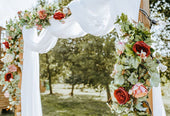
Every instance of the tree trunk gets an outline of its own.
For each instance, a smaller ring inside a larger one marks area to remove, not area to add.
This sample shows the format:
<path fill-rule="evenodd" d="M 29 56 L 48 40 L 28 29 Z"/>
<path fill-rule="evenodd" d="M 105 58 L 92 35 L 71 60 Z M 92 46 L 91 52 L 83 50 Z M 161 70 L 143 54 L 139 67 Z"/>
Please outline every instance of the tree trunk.
<path fill-rule="evenodd" d="M 72 89 L 70 95 L 73 96 L 74 94 L 74 86 L 76 85 L 72 84 Z"/>
<path fill-rule="evenodd" d="M 109 84 L 106 85 L 107 98 L 107 101 L 110 105 L 112 102 L 112 100 L 110 91 Z"/>
<path fill-rule="evenodd" d="M 49 60 L 48 62 L 49 57 L 47 52 L 46 54 L 46 63 L 48 64 L 47 69 L 49 82 L 50 94 L 53 94 L 52 87 L 51 78 L 50 65 Z"/>

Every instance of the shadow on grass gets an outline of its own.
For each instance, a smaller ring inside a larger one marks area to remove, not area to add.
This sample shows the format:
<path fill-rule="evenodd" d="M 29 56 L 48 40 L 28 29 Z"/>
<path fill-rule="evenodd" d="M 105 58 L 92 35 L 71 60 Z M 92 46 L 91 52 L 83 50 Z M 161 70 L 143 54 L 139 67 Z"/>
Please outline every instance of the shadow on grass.
<path fill-rule="evenodd" d="M 67 97 L 63 96 L 63 97 L 56 94 L 52 95 L 42 95 L 42 99 L 43 113 L 44 116 L 113 116 L 113 114 L 111 114 L 110 109 L 107 107 L 106 102 L 95 100 L 96 96 L 80 95 L 72 97 Z"/>

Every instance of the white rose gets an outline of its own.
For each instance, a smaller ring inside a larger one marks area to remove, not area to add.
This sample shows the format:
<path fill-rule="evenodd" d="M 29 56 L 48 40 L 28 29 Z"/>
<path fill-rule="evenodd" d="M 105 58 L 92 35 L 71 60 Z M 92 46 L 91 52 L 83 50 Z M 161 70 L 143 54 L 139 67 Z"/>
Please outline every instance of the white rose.
<path fill-rule="evenodd" d="M 5 91 L 4 96 L 7 98 L 9 98 L 10 95 L 8 91 Z"/>
<path fill-rule="evenodd" d="M 14 31 L 14 27 L 12 25 L 10 28 L 11 31 Z"/>
<path fill-rule="evenodd" d="M 159 70 L 160 68 L 161 72 L 165 72 L 167 70 L 167 66 L 166 66 L 161 63 L 159 65 Z"/>
<path fill-rule="evenodd" d="M 68 13 L 68 8 L 66 7 L 63 9 L 63 13 L 66 14 Z"/>
<path fill-rule="evenodd" d="M 1 59 L 1 61 L 5 63 L 9 63 L 13 61 L 14 59 L 14 55 L 10 54 L 6 54 L 4 58 Z"/>

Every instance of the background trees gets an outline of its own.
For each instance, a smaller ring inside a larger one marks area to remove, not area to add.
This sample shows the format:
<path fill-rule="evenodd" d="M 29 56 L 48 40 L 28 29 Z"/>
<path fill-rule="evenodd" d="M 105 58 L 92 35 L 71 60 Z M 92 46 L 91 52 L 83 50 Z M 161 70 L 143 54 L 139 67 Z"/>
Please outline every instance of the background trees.
<path fill-rule="evenodd" d="M 84 37 L 73 39 L 59 39 L 55 48 L 50 52 L 46 54 L 41 56 L 41 61 L 44 63 L 41 63 L 41 76 L 45 76 L 44 77 L 48 76 L 49 80 L 49 85 L 52 76 L 55 75 L 54 79 L 58 79 L 58 78 L 63 70 L 65 74 L 64 81 L 64 82 L 68 83 L 72 85 L 72 88 L 71 95 L 73 95 L 74 86 L 77 84 L 82 84 L 87 85 L 91 87 L 98 88 L 99 86 L 102 88 L 106 88 L 108 99 L 111 97 L 110 92 L 109 86 L 111 79 L 110 75 L 112 71 L 114 62 L 115 62 L 115 55 L 114 53 L 115 49 L 114 45 L 115 46 L 114 42 L 116 37 L 113 34 L 114 32 L 111 33 L 103 37 L 96 37 L 91 35 L 87 35 Z M 43 62 L 43 58 L 44 60 L 46 62 Z M 62 67 L 66 67 L 65 69 Z"/>

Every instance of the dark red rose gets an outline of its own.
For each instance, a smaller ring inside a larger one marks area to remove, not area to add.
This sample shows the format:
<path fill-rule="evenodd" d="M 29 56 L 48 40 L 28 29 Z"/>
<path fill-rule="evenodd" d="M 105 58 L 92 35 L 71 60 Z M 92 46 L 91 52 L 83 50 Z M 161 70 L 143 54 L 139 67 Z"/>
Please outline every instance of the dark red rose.
<path fill-rule="evenodd" d="M 65 14 L 61 12 L 55 12 L 53 18 L 57 20 L 63 20 L 61 19 L 65 18 Z"/>
<path fill-rule="evenodd" d="M 118 89 L 114 91 L 114 96 L 119 104 L 125 104 L 130 100 L 130 96 L 127 91 L 124 91 L 126 90 L 122 87 L 119 87 Z"/>
<path fill-rule="evenodd" d="M 10 81 L 10 79 L 13 79 L 13 74 L 11 73 L 6 73 L 5 76 L 5 81 L 11 82 Z"/>
<path fill-rule="evenodd" d="M 136 53 L 139 52 L 137 53 L 141 53 L 142 49 L 143 51 L 144 52 L 146 53 L 146 57 L 148 57 L 150 54 L 151 53 L 150 50 L 151 47 L 146 44 L 146 43 L 142 41 L 139 41 L 135 43 L 133 47 L 133 51 Z M 139 56 L 141 55 L 139 54 L 138 54 Z"/>
<path fill-rule="evenodd" d="M 3 43 L 7 49 L 11 48 L 9 47 L 9 43 L 6 41 L 7 42 L 3 42 Z"/>

